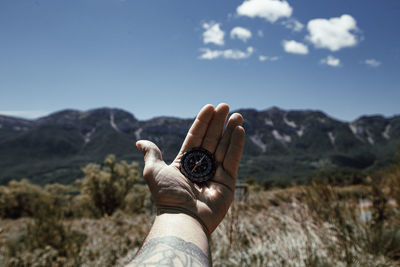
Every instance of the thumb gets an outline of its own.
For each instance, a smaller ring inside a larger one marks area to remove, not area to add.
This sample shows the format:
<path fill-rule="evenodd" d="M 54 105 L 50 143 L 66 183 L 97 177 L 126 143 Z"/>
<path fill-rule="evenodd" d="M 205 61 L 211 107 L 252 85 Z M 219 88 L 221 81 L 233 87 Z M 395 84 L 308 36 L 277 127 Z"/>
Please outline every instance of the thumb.
<path fill-rule="evenodd" d="M 144 155 L 144 160 L 146 165 L 149 164 L 157 163 L 158 161 L 162 161 L 162 155 L 160 149 L 153 142 L 146 140 L 140 140 L 136 142 L 137 149 L 138 148 Z"/>
<path fill-rule="evenodd" d="M 144 158 L 145 164 L 143 172 L 143 176 L 150 189 L 152 189 L 155 185 L 155 178 L 154 173 L 159 171 L 160 166 L 162 166 L 162 164 L 158 164 L 163 162 L 161 152 L 159 148 L 153 143 L 149 141 L 145 140 L 141 140 L 136 142 L 136 145 L 139 150 L 141 150 L 144 155 Z"/>

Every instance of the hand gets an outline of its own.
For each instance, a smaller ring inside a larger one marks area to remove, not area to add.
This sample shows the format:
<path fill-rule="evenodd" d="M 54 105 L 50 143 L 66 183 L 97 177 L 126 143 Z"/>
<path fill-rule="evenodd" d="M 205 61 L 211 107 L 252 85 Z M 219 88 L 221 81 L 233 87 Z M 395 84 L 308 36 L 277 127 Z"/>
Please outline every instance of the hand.
<path fill-rule="evenodd" d="M 224 125 L 229 112 L 229 105 L 221 104 L 215 108 L 211 105 L 204 106 L 197 116 L 187 135 L 175 160 L 169 166 L 163 161 L 161 152 L 155 144 L 149 141 L 143 140 L 138 141 L 136 145 L 144 154 L 145 165 L 144 170 L 144 178 L 154 198 L 157 208 L 168 210 L 179 210 L 200 219 L 202 224 L 207 228 L 208 234 L 212 233 L 225 216 L 233 199 L 237 172 L 243 151 L 245 134 L 242 125 L 243 119 L 241 115 L 237 113 L 231 114 L 224 132 Z M 217 169 L 214 177 L 200 186 L 192 182 L 180 172 L 180 161 L 183 153 L 193 147 L 201 147 L 213 153 L 217 162 Z"/>

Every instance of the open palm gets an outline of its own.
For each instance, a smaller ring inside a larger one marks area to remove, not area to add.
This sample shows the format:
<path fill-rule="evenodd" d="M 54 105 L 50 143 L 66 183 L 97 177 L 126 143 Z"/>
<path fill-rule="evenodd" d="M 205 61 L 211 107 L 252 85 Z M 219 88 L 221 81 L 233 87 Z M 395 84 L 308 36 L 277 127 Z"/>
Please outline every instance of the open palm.
<path fill-rule="evenodd" d="M 149 141 L 143 140 L 137 142 L 137 146 L 144 154 L 145 165 L 144 172 L 144 177 L 153 196 L 158 209 L 162 211 L 181 212 L 189 214 L 200 220 L 211 234 L 224 217 L 233 199 L 237 172 L 244 145 L 244 130 L 241 126 L 243 120 L 241 115 L 237 113 L 231 114 L 224 132 L 224 127 L 229 111 L 229 105 L 221 104 L 215 108 L 211 105 L 204 106 L 197 116 L 187 135 L 175 160 L 168 166 L 162 159 L 161 151 L 155 144 Z M 199 185 L 192 182 L 180 172 L 180 161 L 184 152 L 193 147 L 201 147 L 213 153 L 217 162 L 217 168 L 214 177 L 203 184 Z"/>

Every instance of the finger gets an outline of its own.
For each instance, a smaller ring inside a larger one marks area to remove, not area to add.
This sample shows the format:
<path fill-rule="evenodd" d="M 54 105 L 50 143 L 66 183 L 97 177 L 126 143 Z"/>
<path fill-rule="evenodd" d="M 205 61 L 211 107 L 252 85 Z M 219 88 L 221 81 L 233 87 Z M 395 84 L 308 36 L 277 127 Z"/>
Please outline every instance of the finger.
<path fill-rule="evenodd" d="M 210 104 L 203 107 L 198 114 L 196 118 L 188 132 L 186 137 L 183 143 L 177 158 L 181 156 L 185 151 L 193 147 L 198 147 L 201 145 L 203 138 L 206 133 L 208 126 L 214 115 L 215 111 L 214 107 Z"/>
<path fill-rule="evenodd" d="M 215 114 L 212 119 L 210 123 L 201 145 L 203 148 L 211 152 L 212 153 L 214 153 L 222 134 L 224 127 L 225 122 L 227 118 L 229 111 L 229 106 L 224 103 L 220 103 L 215 110 Z"/>
<path fill-rule="evenodd" d="M 137 148 L 144 154 L 144 158 L 145 164 L 149 164 L 154 163 L 158 161 L 162 161 L 162 155 L 160 150 L 155 144 L 150 141 L 144 140 L 139 140 L 141 141 L 137 141 L 136 144 Z"/>
<path fill-rule="evenodd" d="M 215 176 L 210 180 L 210 182 L 214 182 L 218 184 L 222 185 L 228 188 L 232 191 L 234 191 L 235 185 L 235 179 L 223 169 L 221 165 L 219 165 L 216 170 Z"/>
<path fill-rule="evenodd" d="M 143 171 L 143 176 L 153 196 L 155 195 L 155 190 L 157 191 L 158 187 L 156 178 L 160 172 L 166 165 L 164 161 L 162 161 L 162 157 L 160 149 L 153 143 L 149 141 L 145 140 L 141 140 L 136 143 L 137 148 L 143 152 L 144 156 L 145 165 Z"/>
<path fill-rule="evenodd" d="M 241 114 L 237 113 L 233 113 L 230 117 L 225 131 L 219 143 L 215 152 L 215 157 L 216 161 L 222 163 L 224 159 L 226 153 L 231 139 L 232 133 L 236 126 L 241 126 L 243 122 L 243 118 Z"/>
<path fill-rule="evenodd" d="M 223 166 L 226 172 L 235 180 L 236 178 L 237 172 L 241 158 L 244 146 L 244 142 L 245 132 L 243 127 L 241 126 L 236 126 L 232 134 L 228 149 L 223 162 Z"/>

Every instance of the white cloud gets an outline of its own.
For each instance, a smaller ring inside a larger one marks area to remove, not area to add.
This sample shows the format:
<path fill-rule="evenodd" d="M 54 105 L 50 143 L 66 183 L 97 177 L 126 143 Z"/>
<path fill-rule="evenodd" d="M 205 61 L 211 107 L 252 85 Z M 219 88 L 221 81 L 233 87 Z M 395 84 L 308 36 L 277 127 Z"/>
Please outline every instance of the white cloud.
<path fill-rule="evenodd" d="M 336 17 L 328 19 L 314 19 L 309 21 L 307 27 L 309 34 L 306 38 L 317 48 L 324 48 L 328 49 L 332 51 L 336 51 L 341 49 L 345 47 L 350 47 L 354 46 L 358 43 L 358 39 L 354 32 L 358 30 L 355 19 L 349 15 L 345 14 L 340 17 Z"/>
<path fill-rule="evenodd" d="M 262 30 L 258 30 L 257 33 L 258 37 L 263 37 L 264 35 L 263 31 Z"/>
<path fill-rule="evenodd" d="M 34 110 L 0 110 L 0 114 L 3 115 L 16 117 L 20 117 L 29 119 L 33 119 L 41 117 L 46 115 L 50 113 L 48 111 Z"/>
<path fill-rule="evenodd" d="M 274 56 L 270 57 L 268 56 L 260 55 L 259 57 L 259 61 L 263 62 L 266 61 L 271 61 L 271 62 L 279 60 L 279 57 L 278 56 Z"/>
<path fill-rule="evenodd" d="M 252 18 L 257 17 L 263 18 L 272 23 L 276 22 L 278 19 L 291 16 L 293 10 L 289 3 L 285 1 L 275 0 L 245 0 L 241 5 L 237 7 L 237 14 L 241 16 L 247 16 Z"/>
<path fill-rule="evenodd" d="M 266 56 L 260 55 L 259 57 L 259 61 L 263 62 L 264 61 L 268 60 L 268 57 Z"/>
<path fill-rule="evenodd" d="M 365 64 L 370 66 L 373 67 L 379 67 L 381 64 L 382 63 L 375 59 L 366 59 L 364 62 Z"/>
<path fill-rule="evenodd" d="M 295 19 L 289 19 L 281 22 L 282 25 L 287 28 L 290 29 L 295 32 L 300 32 L 304 27 L 304 25 L 302 23 Z"/>
<path fill-rule="evenodd" d="M 320 63 L 323 64 L 324 64 L 334 67 L 339 67 L 340 65 L 340 59 L 334 57 L 330 55 L 325 58 L 321 59 Z"/>
<path fill-rule="evenodd" d="M 230 33 L 230 37 L 233 39 L 237 38 L 238 39 L 243 40 L 241 41 L 246 42 L 250 37 L 251 39 L 252 35 L 251 31 L 245 28 L 241 27 L 236 27 L 232 29 Z"/>
<path fill-rule="evenodd" d="M 301 54 L 303 55 L 308 54 L 308 47 L 302 43 L 292 40 L 288 41 L 284 40 L 282 43 L 282 44 L 284 48 L 285 52 L 290 53 L 297 54 Z"/>
<path fill-rule="evenodd" d="M 220 46 L 224 45 L 224 38 L 225 32 L 220 29 L 220 25 L 219 23 L 215 23 L 212 22 L 208 23 L 203 23 L 202 27 L 206 30 L 203 34 L 203 43 L 205 44 L 212 43 Z"/>
<path fill-rule="evenodd" d="M 241 27 L 236 27 L 231 30 L 231 38 L 234 39 L 236 38 L 242 40 L 244 42 L 251 38 L 251 31 L 248 30 L 248 29 Z"/>
<path fill-rule="evenodd" d="M 249 57 L 253 54 L 254 50 L 254 48 L 252 47 L 248 47 L 245 51 L 229 49 L 225 50 L 212 50 L 208 48 L 204 48 L 200 50 L 204 53 L 200 55 L 199 59 L 205 59 L 210 60 L 218 58 L 231 59 L 235 59 L 235 60 L 248 58 Z"/>

